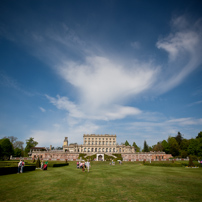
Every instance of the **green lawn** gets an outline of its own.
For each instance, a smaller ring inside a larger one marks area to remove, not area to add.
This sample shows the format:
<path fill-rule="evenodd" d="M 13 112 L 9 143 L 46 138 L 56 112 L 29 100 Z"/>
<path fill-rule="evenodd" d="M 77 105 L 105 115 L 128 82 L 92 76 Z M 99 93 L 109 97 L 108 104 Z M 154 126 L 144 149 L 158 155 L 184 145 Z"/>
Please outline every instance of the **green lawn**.
<path fill-rule="evenodd" d="M 35 201 L 37 202 L 44 201 L 98 201 L 102 202 L 107 201 L 153 201 L 157 202 L 162 201 L 201 201 L 202 197 L 202 169 L 197 167 L 197 169 L 181 167 L 168 167 L 144 166 L 139 163 L 128 162 L 121 165 L 110 166 L 108 162 L 91 162 L 92 166 L 90 172 L 83 173 L 81 170 L 76 168 L 76 162 L 70 162 L 69 166 L 54 168 L 49 167 L 47 171 L 43 171 L 39 170 L 28 172 L 21 174 L 15 174 L 0 176 L 0 201 L 16 201 Z"/>

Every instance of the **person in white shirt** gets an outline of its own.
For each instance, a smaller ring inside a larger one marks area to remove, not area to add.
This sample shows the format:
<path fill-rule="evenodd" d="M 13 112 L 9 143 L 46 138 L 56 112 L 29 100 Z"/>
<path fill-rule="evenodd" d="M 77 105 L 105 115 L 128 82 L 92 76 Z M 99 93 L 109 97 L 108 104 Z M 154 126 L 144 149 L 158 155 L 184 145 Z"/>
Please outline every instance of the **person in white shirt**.
<path fill-rule="evenodd" d="M 18 175 L 20 173 L 22 165 L 22 160 L 20 160 L 20 162 L 18 164 Z"/>
<path fill-rule="evenodd" d="M 89 161 L 86 162 L 86 166 L 88 170 L 89 173 L 90 163 Z"/>

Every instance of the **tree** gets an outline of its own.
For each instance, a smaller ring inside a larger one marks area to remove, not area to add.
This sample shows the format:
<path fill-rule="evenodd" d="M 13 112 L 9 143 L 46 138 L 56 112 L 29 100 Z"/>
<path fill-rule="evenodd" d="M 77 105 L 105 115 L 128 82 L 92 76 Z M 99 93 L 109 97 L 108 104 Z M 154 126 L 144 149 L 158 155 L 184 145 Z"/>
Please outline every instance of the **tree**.
<path fill-rule="evenodd" d="M 8 138 L 12 144 L 19 138 L 12 136 L 7 136 L 9 137 L 5 137 L 3 138 Z"/>
<path fill-rule="evenodd" d="M 24 156 L 24 151 L 22 150 L 24 150 L 23 146 L 24 142 L 20 141 L 15 141 L 19 138 L 12 136 L 7 136 L 9 137 L 5 137 L 3 138 L 8 138 L 12 144 L 14 149 L 14 156 L 18 157 L 23 156 Z"/>
<path fill-rule="evenodd" d="M 199 135 L 195 138 L 202 138 L 202 132 L 201 130 L 198 134 Z"/>
<path fill-rule="evenodd" d="M 169 145 L 167 141 L 165 140 L 164 139 L 161 143 L 162 147 L 163 147 L 163 151 L 167 154 L 169 153 Z"/>
<path fill-rule="evenodd" d="M 27 140 L 26 141 L 25 154 L 25 155 L 29 155 L 28 154 L 31 148 L 36 146 L 38 143 L 38 142 L 33 140 L 35 139 L 31 137 Z"/>
<path fill-rule="evenodd" d="M 190 154 L 189 158 L 189 162 L 188 166 L 190 167 L 194 167 L 195 166 L 192 159 L 192 156 Z"/>
<path fill-rule="evenodd" d="M 197 155 L 198 157 L 202 157 L 202 138 L 199 138 L 198 141 L 197 151 Z"/>
<path fill-rule="evenodd" d="M 57 149 L 55 150 L 62 150 L 64 148 L 59 146 L 55 148 Z"/>
<path fill-rule="evenodd" d="M 41 163 L 39 157 L 38 158 L 36 164 L 36 168 L 40 168 L 41 167 Z"/>
<path fill-rule="evenodd" d="M 17 148 L 18 148 L 22 150 L 23 150 L 23 146 L 24 142 L 20 141 L 15 141 L 13 144 L 14 149 Z"/>
<path fill-rule="evenodd" d="M 180 146 L 180 155 L 182 158 L 186 158 L 188 155 L 188 149 L 190 142 L 190 140 L 184 139 L 182 139 Z"/>
<path fill-rule="evenodd" d="M 0 159 L 2 159 L 3 155 L 3 151 L 0 143 Z"/>
<path fill-rule="evenodd" d="M 197 156 L 198 151 L 197 153 L 198 143 L 198 139 L 192 139 L 194 138 L 190 139 L 190 143 L 188 149 L 188 154 L 191 155 L 189 154 L 193 155 L 196 155 Z"/>
<path fill-rule="evenodd" d="M 125 144 L 124 142 L 125 146 L 130 146 L 129 142 L 126 140 Z"/>
<path fill-rule="evenodd" d="M 140 152 L 140 147 L 137 146 L 135 142 L 134 141 L 132 146 L 136 149 L 135 150 L 136 152 Z"/>
<path fill-rule="evenodd" d="M 143 152 L 149 152 L 149 146 L 147 144 L 146 139 L 144 142 L 144 147 Z"/>
<path fill-rule="evenodd" d="M 163 147 L 161 143 L 162 142 L 159 142 L 155 145 L 154 145 L 152 150 L 155 151 L 163 151 Z"/>
<path fill-rule="evenodd" d="M 178 143 L 178 145 L 181 145 L 181 143 L 183 139 L 182 135 L 179 131 L 177 135 L 175 138 Z"/>
<path fill-rule="evenodd" d="M 190 140 L 184 139 L 181 141 L 180 148 L 181 150 L 188 151 L 189 143 L 190 145 Z"/>
<path fill-rule="evenodd" d="M 19 148 L 15 148 L 14 151 L 14 156 L 16 157 L 20 157 L 24 156 L 23 153 L 24 155 L 23 151 L 24 152 L 23 150 Z"/>
<path fill-rule="evenodd" d="M 11 155 L 15 154 L 14 153 L 13 145 L 12 144 L 8 138 L 4 138 L 0 140 L 1 152 L 1 158 L 4 160 L 8 159 L 9 160 Z"/>
<path fill-rule="evenodd" d="M 169 153 L 173 155 L 171 156 L 178 156 L 179 154 L 179 147 L 178 143 L 174 137 L 169 137 L 168 139 L 169 149 Z"/>
<path fill-rule="evenodd" d="M 186 158 L 188 156 L 188 152 L 183 150 L 180 150 L 180 154 L 181 158 Z"/>

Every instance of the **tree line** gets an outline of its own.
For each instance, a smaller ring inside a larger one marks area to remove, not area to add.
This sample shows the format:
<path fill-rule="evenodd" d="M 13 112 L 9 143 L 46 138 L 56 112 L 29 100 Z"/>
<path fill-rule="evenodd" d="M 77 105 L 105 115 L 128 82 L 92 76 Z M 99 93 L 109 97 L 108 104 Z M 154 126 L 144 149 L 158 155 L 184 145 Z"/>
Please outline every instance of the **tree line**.
<path fill-rule="evenodd" d="M 145 152 L 156 151 L 165 152 L 166 154 L 170 154 L 174 157 L 185 158 L 191 155 L 193 159 L 202 159 L 202 131 L 198 133 L 198 134 L 195 138 L 187 139 L 183 138 L 183 136 L 179 131 L 177 135 L 173 137 L 169 136 L 167 140 L 163 140 L 152 146 L 149 146 L 146 141 L 145 139 L 144 143 L 142 151 L 141 148 L 137 146 L 137 145 L 134 141 L 132 145 L 135 148 L 136 152 Z M 35 138 L 30 137 L 30 138 L 26 140 L 26 145 L 25 149 L 23 146 L 24 142 L 20 141 L 17 141 L 18 137 L 9 136 L 1 139 L 0 140 L 0 159 L 7 160 L 5 159 L 10 159 L 11 154 L 12 155 L 18 157 L 26 157 L 30 151 L 31 148 L 36 146 L 39 143 L 33 139 Z M 122 144 L 131 146 L 127 140 L 126 141 L 126 142 Z M 57 147 L 57 149 L 62 149 L 62 147 Z"/>
<path fill-rule="evenodd" d="M 158 142 L 154 145 L 150 147 L 147 143 L 145 139 L 143 147 L 142 151 L 137 145 L 134 141 L 132 147 L 133 145 L 136 149 L 136 152 L 140 152 L 140 151 L 144 152 L 157 151 L 155 152 L 161 151 L 159 152 L 164 152 L 167 154 L 172 154 L 173 157 L 186 158 L 191 155 L 193 159 L 202 159 L 202 131 L 198 133 L 198 134 L 195 138 L 187 139 L 183 138 L 183 136 L 179 131 L 177 135 L 173 137 L 171 136 L 169 136 L 167 140 L 165 140 Z M 125 146 L 130 145 L 126 139 Z"/>
<path fill-rule="evenodd" d="M 29 153 L 31 148 L 36 146 L 38 143 L 36 140 L 35 142 L 33 137 L 32 139 L 32 137 L 26 140 L 26 147 L 24 148 L 23 146 L 24 142 L 22 141 L 17 141 L 18 138 L 13 136 L 7 136 L 9 137 L 5 137 L 1 139 L 0 140 L 0 159 L 3 160 L 9 160 L 11 155 L 13 156 L 20 157 L 28 156 L 28 152 Z"/>

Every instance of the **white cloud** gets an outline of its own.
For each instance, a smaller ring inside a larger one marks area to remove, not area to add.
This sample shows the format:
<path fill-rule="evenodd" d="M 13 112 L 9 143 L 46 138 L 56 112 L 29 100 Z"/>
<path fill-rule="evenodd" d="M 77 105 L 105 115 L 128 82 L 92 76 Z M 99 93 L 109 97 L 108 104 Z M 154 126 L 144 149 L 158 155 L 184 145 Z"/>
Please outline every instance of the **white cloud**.
<path fill-rule="evenodd" d="M 53 145 L 53 142 L 55 146 L 61 146 L 63 142 L 64 138 L 66 134 L 56 131 L 44 130 L 32 130 L 30 134 L 30 136 L 34 138 L 34 140 L 38 142 L 40 144 L 36 146 L 46 146 Z"/>
<path fill-rule="evenodd" d="M 37 146 L 47 146 L 51 145 L 56 146 L 62 146 L 64 138 L 65 137 L 72 137 L 69 139 L 69 143 L 77 142 L 79 144 L 83 144 L 83 134 L 92 134 L 96 132 L 99 128 L 99 126 L 89 122 L 83 122 L 82 124 L 78 125 L 75 128 L 74 126 L 72 127 L 62 128 L 62 126 L 58 124 L 54 124 L 52 128 L 51 127 L 41 130 L 31 130 L 29 136 L 29 137 L 33 137 L 35 141 L 36 141 L 40 144 Z"/>
<path fill-rule="evenodd" d="M 65 111 L 69 112 L 68 117 L 68 122 L 69 120 L 72 125 L 74 125 L 79 121 L 76 121 L 76 118 L 80 119 L 99 120 L 113 120 L 125 118 L 127 116 L 134 115 L 138 115 L 142 113 L 138 108 L 126 106 L 114 105 L 110 105 L 110 109 L 109 107 L 105 108 L 97 108 L 92 111 L 77 105 L 70 101 L 67 97 L 63 97 L 57 96 L 57 98 L 49 97 L 51 96 L 46 95 L 49 101 L 59 109 L 65 110 Z"/>
<path fill-rule="evenodd" d="M 83 113 L 79 110 L 77 106 L 66 97 L 60 97 L 58 94 L 57 99 L 49 96 L 47 94 L 46 96 L 50 102 L 54 105 L 59 109 L 65 110 L 69 112 L 71 117 L 80 118 L 84 117 Z"/>
<path fill-rule="evenodd" d="M 46 110 L 44 108 L 40 107 L 39 108 L 42 112 L 46 112 Z"/>
<path fill-rule="evenodd" d="M 115 62 L 103 57 L 94 56 L 92 57 L 87 57 L 85 62 L 82 64 L 66 61 L 63 65 L 58 67 L 61 76 L 68 82 L 79 89 L 80 95 L 80 100 L 81 104 L 86 103 L 92 109 L 107 105 L 108 106 L 113 103 L 117 104 L 129 98 L 127 96 L 136 95 L 150 88 L 158 74 L 158 68 L 153 66 L 151 63 L 142 63 L 134 62 L 132 67 L 125 68 L 119 64 Z"/>

